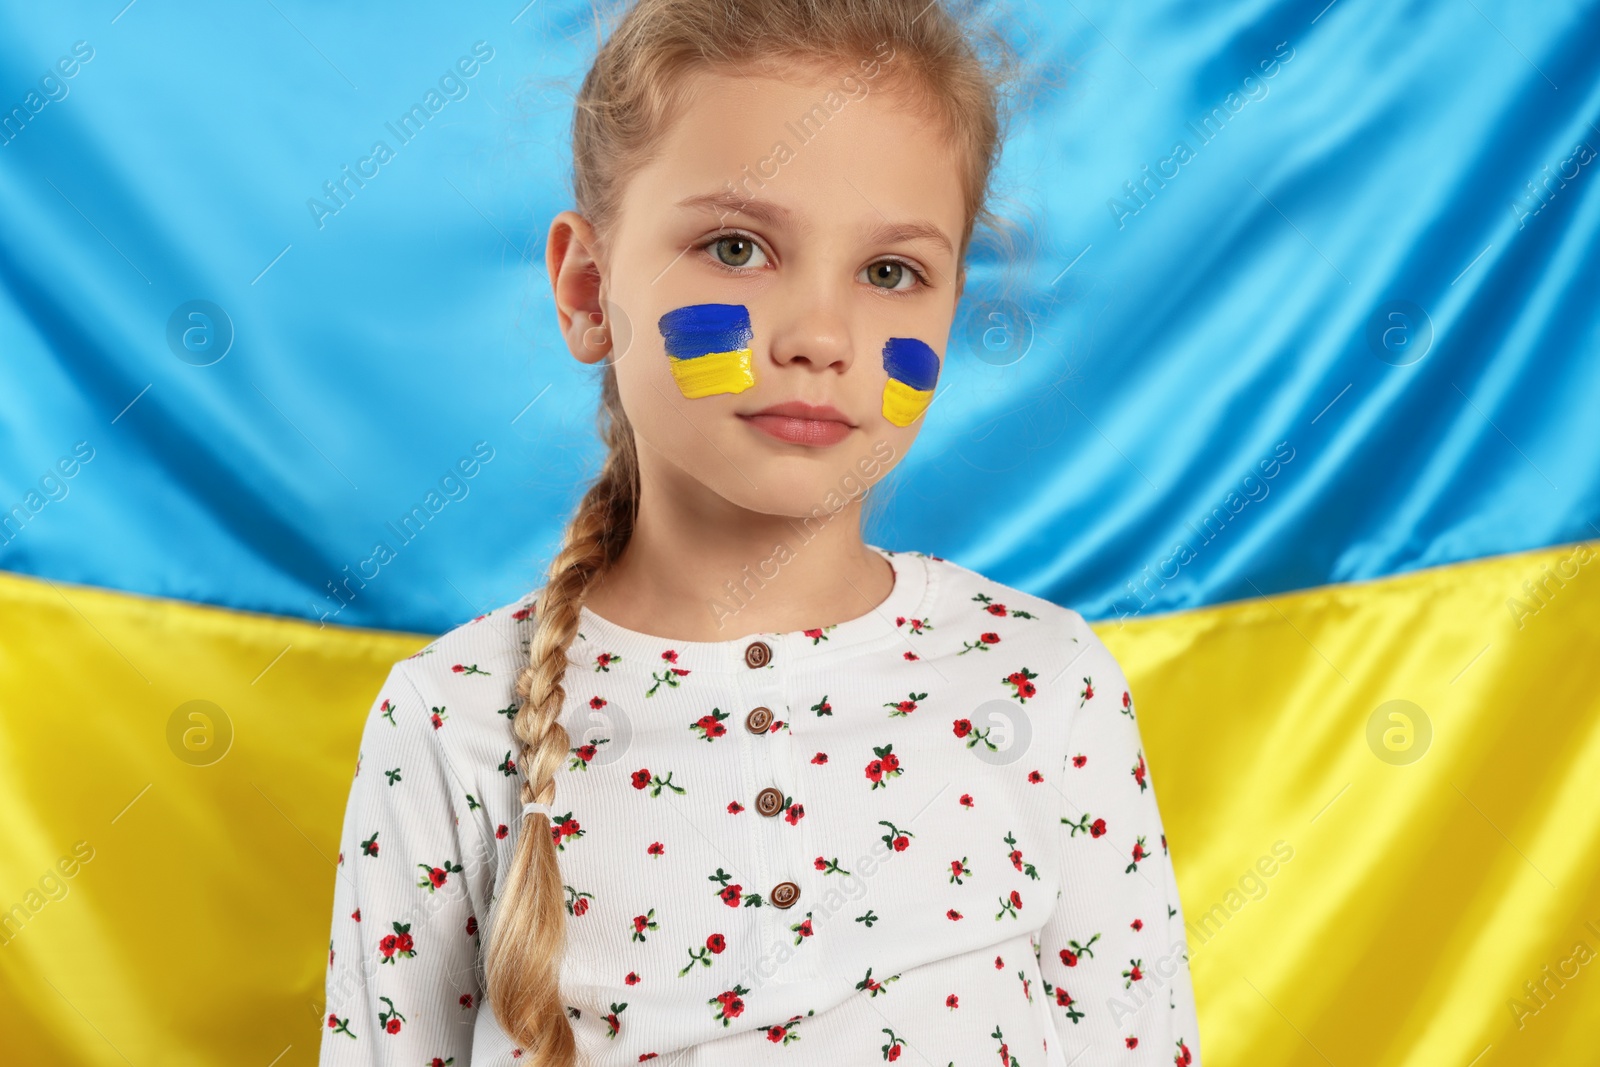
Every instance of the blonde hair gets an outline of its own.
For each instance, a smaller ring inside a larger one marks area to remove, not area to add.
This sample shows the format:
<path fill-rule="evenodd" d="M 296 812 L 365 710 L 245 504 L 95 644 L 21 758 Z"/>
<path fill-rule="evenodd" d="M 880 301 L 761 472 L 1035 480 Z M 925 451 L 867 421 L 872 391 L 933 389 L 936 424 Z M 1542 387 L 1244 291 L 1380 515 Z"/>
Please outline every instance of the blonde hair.
<path fill-rule="evenodd" d="M 960 12 L 934 0 L 637 0 L 600 48 L 575 100 L 573 126 L 573 195 L 576 208 L 594 227 L 602 264 L 606 238 L 617 221 L 626 180 L 650 158 L 681 102 L 690 75 L 699 71 L 746 72 L 765 64 L 800 61 L 851 69 L 875 57 L 884 42 L 894 49 L 876 80 L 937 121 L 958 147 L 966 215 L 957 262 L 963 262 L 977 223 L 1002 233 L 1006 224 L 984 206 L 1003 139 L 1002 91 L 1015 61 L 999 32 L 963 29 Z M 584 596 L 628 545 L 641 490 L 633 432 L 621 403 L 614 365 L 606 361 L 597 423 L 608 450 L 602 469 L 578 505 L 538 597 L 528 662 L 516 680 L 519 709 L 511 725 L 520 742 L 521 801 L 554 801 L 555 773 L 569 754 L 570 738 L 559 721 L 566 697 L 563 682 Z M 558 983 L 566 932 L 565 897 L 549 819 L 530 813 L 502 884 L 486 955 L 488 999 L 502 1028 L 527 1051 L 531 1067 L 567 1067 L 575 1062 L 575 1043 Z M 986 42 L 992 49 L 987 65 L 976 45 Z"/>

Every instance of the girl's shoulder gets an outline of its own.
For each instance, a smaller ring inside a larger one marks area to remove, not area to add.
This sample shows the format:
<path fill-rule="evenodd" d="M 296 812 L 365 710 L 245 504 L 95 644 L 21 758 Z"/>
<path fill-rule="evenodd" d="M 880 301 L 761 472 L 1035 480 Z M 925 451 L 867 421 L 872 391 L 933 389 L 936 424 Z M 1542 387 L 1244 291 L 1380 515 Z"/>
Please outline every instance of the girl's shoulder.
<path fill-rule="evenodd" d="M 917 552 L 897 554 L 921 556 L 929 569 L 930 594 L 927 601 L 931 609 L 968 619 L 1020 620 L 1024 623 L 1033 623 L 1056 636 L 1081 639 L 1090 626 L 1077 610 L 992 578 L 953 560 L 935 555 Z"/>

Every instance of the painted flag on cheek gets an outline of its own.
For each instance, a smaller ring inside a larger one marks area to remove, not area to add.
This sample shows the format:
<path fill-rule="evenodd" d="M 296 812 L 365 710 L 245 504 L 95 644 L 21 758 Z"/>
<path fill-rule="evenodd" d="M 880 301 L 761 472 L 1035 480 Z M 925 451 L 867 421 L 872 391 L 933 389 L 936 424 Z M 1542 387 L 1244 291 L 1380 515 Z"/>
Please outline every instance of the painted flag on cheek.
<path fill-rule="evenodd" d="M 696 398 L 717 394 L 741 392 L 754 384 L 751 342 L 753 334 L 748 308 L 735 304 L 707 303 L 681 307 L 664 314 L 658 321 L 675 381 L 685 398 Z"/>
<path fill-rule="evenodd" d="M 886 419 L 898 426 L 907 426 L 925 411 L 931 402 L 939 370 L 939 357 L 929 345 L 915 338 L 890 338 L 882 350 L 883 367 L 889 376 L 883 391 L 882 411 Z"/>

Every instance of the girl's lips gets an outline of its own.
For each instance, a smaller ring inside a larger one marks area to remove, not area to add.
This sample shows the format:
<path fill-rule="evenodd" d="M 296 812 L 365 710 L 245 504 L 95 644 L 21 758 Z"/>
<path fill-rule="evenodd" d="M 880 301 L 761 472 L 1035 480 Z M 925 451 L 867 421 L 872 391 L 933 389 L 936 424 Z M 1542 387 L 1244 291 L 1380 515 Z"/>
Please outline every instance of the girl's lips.
<path fill-rule="evenodd" d="M 758 414 L 739 416 L 747 422 L 776 439 L 807 446 L 824 447 L 836 444 L 850 434 L 852 427 L 846 423 L 830 420 L 809 419 L 783 415 Z"/>

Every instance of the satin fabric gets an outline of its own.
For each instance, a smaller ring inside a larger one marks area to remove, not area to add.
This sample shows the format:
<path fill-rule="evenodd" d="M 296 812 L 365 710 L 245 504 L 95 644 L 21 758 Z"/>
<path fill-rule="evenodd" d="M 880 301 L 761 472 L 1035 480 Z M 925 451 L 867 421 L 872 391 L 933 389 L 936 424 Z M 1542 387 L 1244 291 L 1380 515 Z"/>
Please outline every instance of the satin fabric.
<path fill-rule="evenodd" d="M 1098 618 L 1159 613 L 1595 537 L 1600 449 L 1583 448 L 1600 395 L 1593 279 L 1600 275 L 1600 160 L 1581 162 L 1580 142 L 1597 149 L 1600 25 L 1593 4 L 1286 2 L 1199 6 L 1166 0 L 1152 4 L 1040 4 L 1008 30 L 1024 61 L 993 205 L 1023 232 L 1013 257 L 978 243 L 954 329 L 934 343 L 946 360 L 919 438 L 895 476 L 884 544 L 933 551 Z M 344 625 L 437 633 L 532 584 L 579 484 L 597 468 L 595 377 L 562 344 L 541 263 L 549 218 L 568 206 L 570 99 L 593 53 L 590 3 L 558 0 L 528 8 L 398 7 L 377 24 L 365 12 L 294 2 L 237 10 L 193 3 L 143 4 L 91 18 L 70 5 L 13 5 L 0 16 L 0 108 L 18 107 L 80 39 L 95 53 L 0 151 L 0 508 L 10 509 L 82 440 L 97 455 L 0 548 L 0 569 Z M 172 337 L 205 340 L 186 309 L 197 300 L 223 309 L 232 347 L 177 355 Z M 399 119 L 432 92 L 439 109 L 402 142 Z M 470 480 L 451 474 L 481 441 L 495 456 Z M 613 323 L 640 344 L 660 342 L 653 322 Z M 1387 317 L 1397 299 L 1421 309 L 1407 328 Z M 855 339 L 861 358 L 877 361 L 881 337 Z M 390 529 L 422 507 L 409 539 Z"/>
<path fill-rule="evenodd" d="M 1140 707 L 1147 759 L 1161 773 L 1163 812 L 1185 913 L 1203 1037 L 1218 1063 L 1466 1063 L 1489 1045 L 1507 1063 L 1585 1062 L 1600 993 L 1574 946 L 1600 952 L 1595 840 L 1600 833 L 1600 699 L 1580 665 L 1600 643 L 1599 545 L 1586 564 L 1570 546 L 1095 629 L 1126 668 Z M 5 752 L 3 864 L 11 907 L 82 840 L 94 853 L 0 948 L 0 982 L 13 1015 L 7 1041 L 27 1063 L 234 1062 L 238 1058 L 315 1062 L 332 866 L 363 715 L 391 663 L 427 643 L 423 636 L 353 631 L 0 575 L 0 751 Z M 165 729 L 174 712 L 199 694 L 228 711 L 235 747 L 208 767 L 176 759 Z M 1373 711 L 1392 700 L 1409 700 L 1433 725 L 1421 758 L 1404 765 L 1383 761 L 1367 737 Z M 1536 602 L 1521 585 L 1545 582 Z"/>

